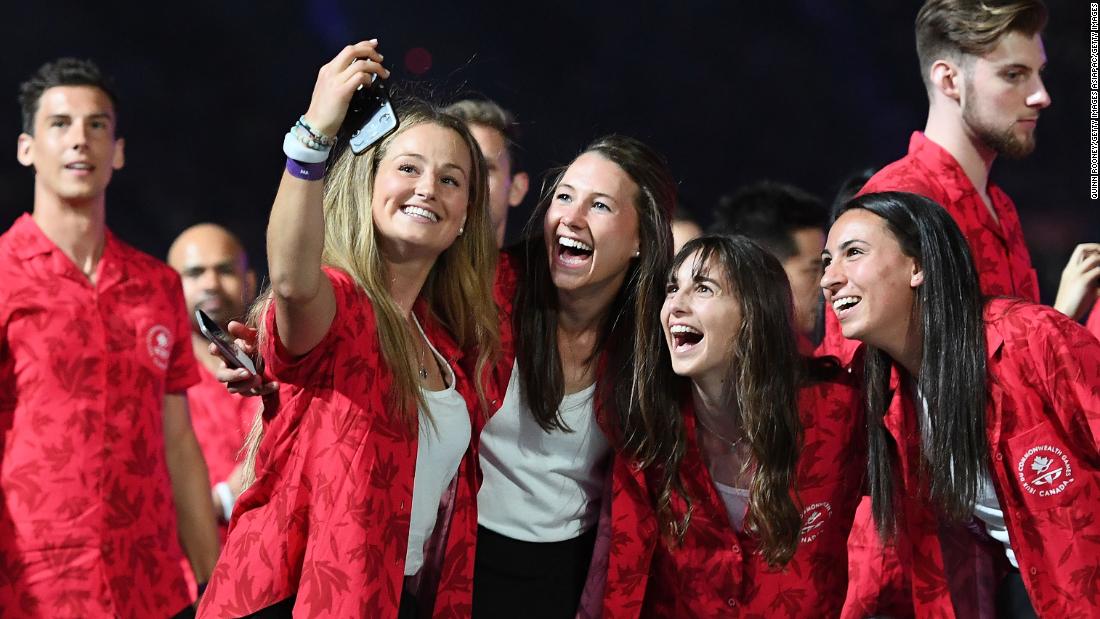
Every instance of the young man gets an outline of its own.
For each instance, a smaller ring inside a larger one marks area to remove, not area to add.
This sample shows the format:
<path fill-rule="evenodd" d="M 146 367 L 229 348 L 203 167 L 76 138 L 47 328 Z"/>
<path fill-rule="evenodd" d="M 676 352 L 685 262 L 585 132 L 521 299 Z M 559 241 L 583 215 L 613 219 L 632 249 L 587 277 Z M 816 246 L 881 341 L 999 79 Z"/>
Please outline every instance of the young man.
<path fill-rule="evenodd" d="M 760 244 L 781 262 L 790 282 L 795 306 L 795 317 L 800 349 L 803 353 L 811 353 L 820 335 L 821 290 L 819 284 L 822 271 L 821 252 L 824 247 L 826 211 L 823 203 L 816 197 L 794 186 L 768 181 L 763 181 L 741 188 L 732 195 L 723 197 L 715 211 L 715 221 L 711 228 L 712 233 L 745 235 Z"/>
<path fill-rule="evenodd" d="M 168 617 L 192 611 L 181 564 L 181 541 L 200 584 L 208 578 L 218 553 L 205 467 L 190 425 L 184 391 L 199 378 L 187 342 L 187 326 L 178 276 L 163 264 L 117 240 L 105 227 L 105 192 L 114 171 L 123 167 L 123 141 L 116 136 L 117 117 L 114 93 L 93 63 L 63 58 L 43 66 L 20 88 L 24 131 L 18 138 L 17 159 L 35 172 L 33 214 L 24 214 L 0 239 L 0 391 L 0 460 L 0 608 L 18 615 L 82 617 Z"/>
<path fill-rule="evenodd" d="M 230 320 L 241 320 L 256 291 L 256 275 L 248 266 L 247 257 L 238 239 L 222 226 L 206 223 L 187 228 L 171 245 L 168 255 L 168 264 L 178 272 L 182 280 L 184 298 L 191 323 L 191 341 L 193 353 L 199 364 L 201 381 L 187 390 L 187 399 L 195 434 L 208 467 L 210 488 L 222 539 L 236 498 L 242 490 L 239 455 L 259 405 L 259 400 L 229 393 L 213 374 L 222 365 L 219 358 L 208 353 L 209 341 L 203 336 L 195 319 L 195 310 L 202 310 L 225 331 Z"/>
<path fill-rule="evenodd" d="M 456 102 L 446 108 L 447 112 L 461 119 L 466 123 L 477 142 L 485 159 L 489 173 L 489 194 L 490 208 L 497 246 L 502 247 L 505 241 L 508 210 L 521 204 L 529 188 L 529 176 L 523 169 L 517 148 L 518 126 L 513 115 L 492 101 L 467 99 Z"/>

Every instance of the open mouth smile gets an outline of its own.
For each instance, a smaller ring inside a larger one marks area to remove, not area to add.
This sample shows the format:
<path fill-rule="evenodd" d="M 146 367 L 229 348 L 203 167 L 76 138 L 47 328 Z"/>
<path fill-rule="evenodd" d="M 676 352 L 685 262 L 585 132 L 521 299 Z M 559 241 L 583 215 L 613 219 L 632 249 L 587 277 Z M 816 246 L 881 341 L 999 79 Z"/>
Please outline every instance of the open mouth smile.
<path fill-rule="evenodd" d="M 439 221 L 439 217 L 433 212 L 427 209 L 420 207 L 411 205 L 402 206 L 401 212 L 407 216 L 425 222 L 436 223 Z"/>
<path fill-rule="evenodd" d="M 836 298 L 832 302 L 832 306 L 839 320 L 848 314 L 851 309 L 861 302 L 861 297 L 855 296 L 844 296 Z"/>
<path fill-rule="evenodd" d="M 704 339 L 704 334 L 700 331 L 687 325 L 679 324 L 674 324 L 669 327 L 669 331 L 673 341 L 673 352 L 680 353 L 688 352 L 700 343 Z"/>
<path fill-rule="evenodd" d="M 558 236 L 557 253 L 557 258 L 560 263 L 570 267 L 583 265 L 590 260 L 594 252 L 594 250 L 592 246 L 577 239 L 563 236 Z"/>

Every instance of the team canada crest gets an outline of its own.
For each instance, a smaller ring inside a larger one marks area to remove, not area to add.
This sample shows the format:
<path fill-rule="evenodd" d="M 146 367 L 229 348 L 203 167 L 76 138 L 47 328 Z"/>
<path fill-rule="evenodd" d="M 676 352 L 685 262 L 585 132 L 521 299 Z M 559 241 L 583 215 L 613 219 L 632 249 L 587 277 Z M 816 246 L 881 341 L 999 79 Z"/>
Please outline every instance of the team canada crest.
<path fill-rule="evenodd" d="M 151 327 L 146 336 L 147 349 L 154 364 L 162 370 L 167 370 L 171 352 L 171 348 L 173 340 L 171 332 L 164 326 L 159 324 Z"/>
<path fill-rule="evenodd" d="M 802 515 L 802 525 L 800 534 L 802 543 L 808 543 L 812 542 L 822 533 L 824 524 L 831 515 L 832 509 L 830 503 L 826 502 L 817 502 L 805 508 Z"/>
<path fill-rule="evenodd" d="M 1066 454 L 1059 448 L 1051 445 L 1041 445 L 1030 448 L 1019 461 L 1017 467 L 1017 476 L 1024 490 L 1030 494 L 1045 497 L 1053 496 L 1061 493 L 1075 480 L 1070 460 Z"/>

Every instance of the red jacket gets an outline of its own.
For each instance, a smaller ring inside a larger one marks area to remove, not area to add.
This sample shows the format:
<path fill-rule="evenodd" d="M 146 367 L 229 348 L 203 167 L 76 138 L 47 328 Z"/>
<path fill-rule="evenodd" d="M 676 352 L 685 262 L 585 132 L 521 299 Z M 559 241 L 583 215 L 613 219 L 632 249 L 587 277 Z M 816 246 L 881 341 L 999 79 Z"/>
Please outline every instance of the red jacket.
<path fill-rule="evenodd" d="M 1100 340 L 1100 298 L 1094 305 L 1088 318 L 1086 325 L 1087 329 Z"/>
<path fill-rule="evenodd" d="M 802 539 L 792 560 L 783 568 L 771 569 L 758 554 L 755 538 L 732 529 L 725 506 L 715 490 L 696 440 L 696 420 L 691 404 L 684 405 L 684 431 L 689 444 L 681 464 L 681 478 L 695 508 L 681 545 L 666 537 L 657 540 L 655 525 L 646 526 L 641 540 L 631 535 L 631 523 L 617 521 L 616 539 L 623 538 L 623 546 L 643 548 L 644 569 L 632 573 L 648 573 L 648 584 L 643 576 L 636 587 L 635 598 L 646 592 L 641 614 L 647 617 L 838 617 L 846 593 L 846 539 L 862 489 L 865 454 L 858 408 L 859 392 L 845 373 L 831 381 L 812 384 L 800 389 L 799 400 L 805 440 L 798 460 L 795 499 L 803 514 Z M 681 496 L 674 495 L 673 518 L 682 519 L 687 506 Z M 655 519 L 651 511 L 645 517 L 649 524 Z"/>
<path fill-rule="evenodd" d="M 23 215 L 0 239 L 0 617 L 170 617 L 191 604 L 184 578 L 171 482 L 166 463 L 163 424 L 165 394 L 180 394 L 198 380 L 179 275 L 161 262 L 126 245 L 108 231 L 94 286 L 61 250 L 43 234 L 30 215 Z"/>
<path fill-rule="evenodd" d="M 1017 212 L 1012 200 L 996 185 L 990 184 L 987 189 L 998 220 L 993 219 L 979 193 L 951 154 L 920 132 L 913 132 L 907 153 L 903 158 L 884 167 L 865 184 L 859 194 L 889 191 L 907 191 L 933 199 L 950 213 L 967 240 L 979 274 L 979 281 L 982 293 L 989 296 L 1015 296 L 1034 302 L 1039 302 L 1038 285 Z M 912 615 L 907 600 L 908 576 L 899 569 L 897 558 L 889 547 L 884 551 L 871 521 L 869 501 L 863 501 L 854 523 L 849 547 L 850 575 L 848 617 L 865 616 L 879 612 L 898 617 Z M 848 365 L 859 344 L 842 336 L 835 314 L 830 308 L 826 313 L 826 334 L 818 350 L 819 354 L 836 356 Z"/>
<path fill-rule="evenodd" d="M 867 182 L 858 194 L 892 191 L 911 192 L 930 198 L 944 207 L 959 226 L 969 245 L 978 273 L 982 294 L 989 296 L 1012 296 L 1039 303 L 1038 277 L 1032 264 L 1014 202 L 997 186 L 990 183 L 987 189 L 998 221 L 993 219 L 982 198 L 961 167 L 951 154 L 920 132 L 914 132 L 911 137 L 907 156 L 884 167 Z M 818 353 L 837 356 L 845 363 L 849 362 L 859 342 L 843 339 L 834 312 L 826 312 L 826 334 Z"/>
<path fill-rule="evenodd" d="M 633 539 L 641 537 L 639 531 L 654 524 L 644 518 L 651 510 L 640 472 L 625 455 L 616 451 L 612 457 L 611 468 L 597 529 L 597 536 L 578 616 L 609 619 L 621 617 L 636 617 L 644 589 L 645 566 L 636 568 L 645 549 L 621 539 L 617 528 L 612 541 L 613 523 L 625 523 L 626 531 L 622 534 Z M 502 404 L 512 372 L 516 354 L 512 321 L 514 298 L 521 274 L 515 257 L 507 253 L 501 253 L 493 295 L 500 310 L 502 354 L 484 382 L 491 414 L 496 412 Z M 603 405 L 597 388 L 596 415 L 601 429 L 617 450 L 617 428 Z M 474 444 L 478 445 L 478 437 L 487 419 L 475 425 Z M 604 375 L 604 360 L 600 361 L 597 371 L 597 385 Z"/>
<path fill-rule="evenodd" d="M 985 310 L 989 384 L 989 401 L 986 413 L 992 477 L 1024 582 L 1039 617 L 1100 617 L 1100 439 L 1100 343 L 1077 324 L 1050 308 L 999 298 L 988 303 Z M 913 601 L 918 617 L 978 617 L 981 608 L 990 608 L 991 586 L 960 586 L 959 580 L 973 582 L 974 575 L 943 554 L 936 516 L 930 511 L 917 478 L 916 458 L 921 457 L 915 436 L 916 418 L 911 395 L 900 384 L 900 370 L 894 369 L 895 392 L 884 422 L 899 446 L 900 475 L 907 498 L 901 509 L 902 540 L 898 551 L 903 562 L 911 564 Z M 969 536 L 972 546 L 978 537 Z"/>
<path fill-rule="evenodd" d="M 380 352 L 374 314 L 368 298 L 345 272 L 326 268 L 336 296 L 336 313 L 326 337 L 306 355 L 292 359 L 279 342 L 272 310 L 268 312 L 264 358 L 271 373 L 281 384 L 279 413 L 265 420 L 266 432 L 257 459 L 257 481 L 240 496 L 231 521 L 229 536 L 199 610 L 201 617 L 239 617 L 296 595 L 296 617 L 396 617 L 402 591 L 418 437 L 387 401 L 392 379 Z M 473 548 L 476 525 L 473 454 L 468 452 L 456 476 L 452 518 L 441 517 L 439 530 L 450 524 L 435 602 L 435 616 L 457 617 L 469 615 L 472 591 Z M 472 390 L 461 369 L 462 354 L 439 326 L 425 314 L 422 302 L 416 309 L 430 340 L 454 367 L 457 388 L 470 400 Z"/>

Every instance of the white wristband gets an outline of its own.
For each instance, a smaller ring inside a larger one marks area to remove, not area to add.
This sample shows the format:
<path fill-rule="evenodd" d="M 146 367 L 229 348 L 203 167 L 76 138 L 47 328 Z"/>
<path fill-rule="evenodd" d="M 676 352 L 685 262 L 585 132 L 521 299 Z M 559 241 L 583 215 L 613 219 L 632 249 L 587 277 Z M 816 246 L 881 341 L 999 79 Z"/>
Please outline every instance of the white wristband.
<path fill-rule="evenodd" d="M 283 150 L 288 158 L 304 163 L 324 163 L 328 158 L 331 147 L 321 150 L 316 150 L 309 148 L 303 144 L 298 139 L 291 131 L 288 131 L 284 138 L 283 145 Z"/>
<path fill-rule="evenodd" d="M 214 493 L 218 496 L 220 502 L 223 510 L 223 518 L 225 522 L 229 522 L 236 499 L 232 490 L 227 482 L 223 481 L 216 484 L 213 489 Z"/>

